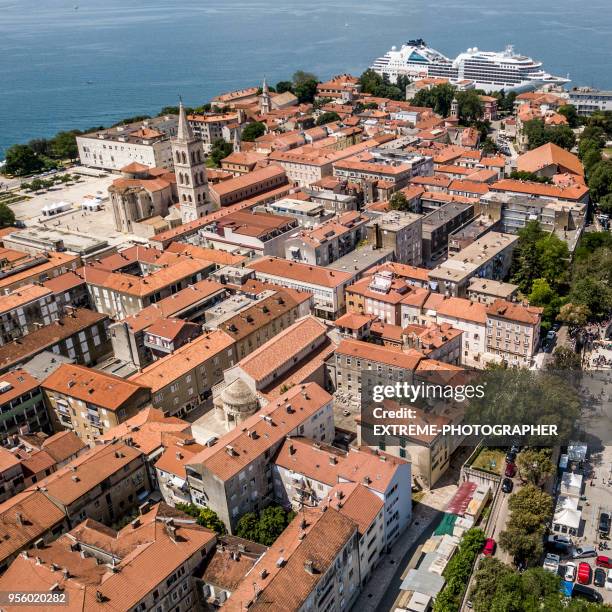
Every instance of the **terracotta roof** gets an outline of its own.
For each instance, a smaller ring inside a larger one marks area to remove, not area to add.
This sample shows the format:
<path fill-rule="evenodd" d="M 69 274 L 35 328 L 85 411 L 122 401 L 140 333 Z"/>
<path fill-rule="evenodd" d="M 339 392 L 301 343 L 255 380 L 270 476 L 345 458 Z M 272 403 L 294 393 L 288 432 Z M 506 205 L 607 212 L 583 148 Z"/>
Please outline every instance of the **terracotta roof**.
<path fill-rule="evenodd" d="M 298 304 L 290 295 L 281 291 L 277 291 L 274 295 L 268 297 L 256 303 L 223 322 L 217 327 L 237 341 L 246 337 L 258 330 L 262 328 L 291 310 L 296 308 Z"/>
<path fill-rule="evenodd" d="M 446 297 L 439 294 L 431 294 L 425 303 L 425 310 L 431 309 L 436 310 L 439 315 L 485 324 L 486 322 L 486 313 L 487 309 L 486 305 L 478 302 L 473 302 L 467 299 L 455 297 Z"/>
<path fill-rule="evenodd" d="M 107 315 L 84 309 L 73 309 L 71 314 L 47 326 L 42 327 L 11 343 L 0 347 L 0 368 L 7 369 L 32 357 L 62 340 L 72 336 L 83 330 L 108 319 Z"/>
<path fill-rule="evenodd" d="M 8 383 L 12 387 L 3 392 L 0 392 L 0 405 L 4 405 L 11 401 L 28 392 L 36 390 L 39 386 L 39 382 L 25 370 L 20 369 L 8 372 L 0 376 L 0 383 Z"/>
<path fill-rule="evenodd" d="M 373 315 L 365 314 L 360 314 L 352 312 L 348 312 L 334 321 L 334 325 L 337 327 L 341 327 L 354 330 L 358 330 L 370 323 L 371 323 L 377 318 Z"/>
<path fill-rule="evenodd" d="M 145 308 L 135 315 L 131 315 L 122 320 L 129 325 L 131 331 L 136 332 L 145 329 L 159 319 L 174 316 L 179 316 L 182 311 L 194 305 L 219 292 L 225 291 L 225 287 L 221 284 L 215 281 L 205 279 L 187 287 L 184 289 Z"/>
<path fill-rule="evenodd" d="M 65 515 L 63 511 L 53 503 L 41 492 L 30 490 L 19 493 L 0 505 L 0 560 L 4 560 L 22 549 L 27 547 L 50 530 L 64 521 Z M 0 578 L 1 582 L 5 578 Z"/>
<path fill-rule="evenodd" d="M 177 417 L 164 416 L 162 411 L 152 407 L 148 407 L 124 422 L 109 430 L 98 439 L 102 441 L 111 441 L 115 439 L 125 440 L 129 438 L 133 446 L 147 455 L 164 446 L 164 440 L 168 435 L 172 436 L 178 432 L 185 432 L 190 431 L 190 424 Z"/>
<path fill-rule="evenodd" d="M 526 306 L 522 304 L 513 302 L 509 302 L 501 299 L 496 299 L 487 309 L 487 314 L 493 316 L 517 322 L 533 325 L 538 325 L 541 320 L 544 309 L 539 307 L 530 306 Z"/>
<path fill-rule="evenodd" d="M 517 170 L 535 173 L 549 166 L 554 165 L 560 166 L 580 176 L 584 176 L 584 169 L 578 157 L 566 150 L 553 143 L 547 143 L 537 148 L 520 155 L 517 160 Z"/>
<path fill-rule="evenodd" d="M 45 451 L 58 463 L 65 461 L 69 458 L 78 453 L 86 447 L 85 443 L 72 431 L 68 431 L 59 432 L 50 436 L 43 441 L 41 448 Z"/>
<path fill-rule="evenodd" d="M 168 518 L 176 519 L 172 525 L 173 533 L 169 530 L 166 516 L 156 508 L 138 517 L 138 523 L 130 525 L 118 532 L 89 519 L 51 544 L 28 557 L 19 556 L 0 580 L 0 585 L 46 592 L 58 587 L 67 595 L 67 604 L 63 607 L 69 612 L 88 610 L 96 611 L 133 609 L 138 603 L 156 588 L 165 589 L 168 577 L 190 559 L 200 559 L 203 553 L 212 546 L 216 537 L 213 532 L 198 525 L 174 509 Z M 107 560 L 110 556 L 119 557 L 112 570 L 105 562 L 100 563 L 95 556 L 81 557 L 80 547 L 98 549 Z M 57 567 L 68 569 L 67 578 Z"/>
<path fill-rule="evenodd" d="M 180 319 L 165 318 L 163 319 L 159 319 L 146 329 L 147 333 L 153 335 L 172 341 L 176 339 L 181 332 L 187 328 L 191 328 L 196 331 L 201 331 L 201 326 L 196 324 L 187 322 Z"/>
<path fill-rule="evenodd" d="M 252 186 L 260 182 L 278 178 L 285 177 L 285 170 L 281 167 L 277 165 L 270 165 L 264 167 L 226 181 L 217 184 L 211 187 L 211 190 L 215 192 L 220 197 Z"/>
<path fill-rule="evenodd" d="M 249 263 L 248 267 L 253 269 L 257 272 L 264 274 L 311 284 L 333 288 L 352 279 L 353 275 L 345 272 L 302 263 L 288 261 L 284 259 L 271 257 L 265 257 Z"/>
<path fill-rule="evenodd" d="M 225 350 L 231 349 L 234 341 L 229 335 L 220 330 L 215 330 L 197 338 L 190 343 L 184 345 L 169 355 L 158 360 L 138 373 L 128 379 L 134 383 L 150 387 L 153 393 L 157 392 L 192 370 Z"/>
<path fill-rule="evenodd" d="M 30 281 L 39 279 L 42 275 L 50 273 L 53 269 L 63 267 L 67 270 L 80 263 L 80 256 L 52 251 L 43 256 L 47 261 L 13 274 L 9 274 L 0 280 L 0 289 L 20 283 L 24 284 Z"/>
<path fill-rule="evenodd" d="M 429 278 L 427 269 L 413 266 L 396 262 L 386 262 L 367 271 L 367 275 L 370 276 L 378 272 L 387 270 L 392 272 L 396 276 L 408 279 L 415 279 L 424 282 L 428 282 Z"/>
<path fill-rule="evenodd" d="M 256 381 L 261 381 L 290 361 L 300 352 L 308 349 L 309 345 L 325 336 L 327 329 L 325 325 L 313 316 L 305 316 L 275 336 L 270 340 L 242 359 L 238 364 L 241 369 Z"/>
<path fill-rule="evenodd" d="M 297 429 L 305 420 L 309 419 L 324 406 L 332 401 L 332 397 L 316 383 L 308 383 L 294 387 L 247 419 L 238 427 L 221 437 L 217 444 L 204 450 L 193 458 L 189 464 L 195 466 L 200 465 L 223 480 L 230 479 L 242 470 L 258 457 Z"/>
<path fill-rule="evenodd" d="M 96 446 L 73 460 L 55 472 L 33 485 L 29 490 L 45 489 L 45 494 L 67 506 L 86 494 L 112 475 L 117 473 L 133 461 L 142 455 L 141 451 L 122 442 L 118 443 Z"/>
<path fill-rule="evenodd" d="M 75 398 L 104 408 L 113 411 L 117 410 L 133 399 L 135 395 L 147 388 L 130 381 L 95 369 L 73 364 L 62 364 L 41 384 L 41 388 Z"/>
<path fill-rule="evenodd" d="M 35 300 L 51 295 L 51 291 L 45 287 L 38 285 L 28 284 L 22 286 L 8 294 L 0 296 L 0 314 L 5 313 L 17 308 L 22 307 Z"/>
<path fill-rule="evenodd" d="M 388 347 L 375 345 L 371 343 L 350 339 L 343 339 L 336 350 L 336 354 L 342 355 L 379 363 L 396 368 L 414 371 L 421 360 L 425 358 L 423 354 L 415 350 L 403 351 L 399 349 Z"/>
<path fill-rule="evenodd" d="M 76 287 L 85 285 L 85 281 L 75 273 L 70 271 L 43 282 L 44 287 L 56 294 L 67 291 Z"/>
<path fill-rule="evenodd" d="M 488 185 L 484 183 L 468 180 L 454 180 L 449 187 L 449 192 L 462 192 L 473 193 L 482 195 L 488 192 L 490 189 Z"/>
<path fill-rule="evenodd" d="M 357 525 L 350 519 L 332 508 L 322 512 L 319 508 L 313 509 L 308 508 L 300 512 L 260 560 L 258 564 L 258 576 L 248 575 L 241 583 L 224 606 L 229 612 L 243 612 L 248 607 L 249 612 L 258 612 L 263 609 L 269 612 L 284 612 L 301 609 L 310 595 L 325 576 L 334 561 L 357 531 Z M 311 574 L 304 569 L 307 562 L 312 564 L 315 571 Z M 280 556 L 285 559 L 285 564 L 276 564 Z M 266 569 L 265 578 L 261 578 L 263 569 Z M 301 528 L 304 520 L 306 529 Z M 255 600 L 254 592 L 259 594 Z"/>
<path fill-rule="evenodd" d="M 330 491 L 328 496 L 321 504 L 334 509 L 350 519 L 357 524 L 360 535 L 363 536 L 382 510 L 384 506 L 384 501 L 361 483 L 346 482 L 336 484 Z"/>
<path fill-rule="evenodd" d="M 491 185 L 491 189 L 495 191 L 502 191 L 563 199 L 573 201 L 578 201 L 583 199 L 588 194 L 589 188 L 583 184 L 575 183 L 566 187 L 562 187 L 554 185 L 510 179 L 503 179 Z"/>
<path fill-rule="evenodd" d="M 155 468 L 169 474 L 175 475 L 186 480 L 185 465 L 190 462 L 192 458 L 206 447 L 196 443 L 190 433 L 176 433 L 174 434 L 166 434 L 164 441 L 164 451 L 160 458 L 155 462 Z"/>

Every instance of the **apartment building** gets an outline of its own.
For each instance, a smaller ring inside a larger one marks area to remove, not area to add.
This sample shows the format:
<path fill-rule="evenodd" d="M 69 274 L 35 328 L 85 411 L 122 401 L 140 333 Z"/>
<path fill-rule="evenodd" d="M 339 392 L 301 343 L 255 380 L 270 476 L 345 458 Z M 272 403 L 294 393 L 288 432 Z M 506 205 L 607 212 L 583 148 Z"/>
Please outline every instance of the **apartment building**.
<path fill-rule="evenodd" d="M 317 507 L 343 488 L 337 485 L 351 484 L 360 485 L 373 494 L 382 502 L 383 521 L 378 525 L 382 532 L 377 552 L 379 554 L 387 550 L 407 527 L 411 520 L 412 510 L 410 501 L 411 481 L 411 467 L 408 461 L 364 447 L 358 448 L 352 447 L 346 452 L 335 447 L 299 437 L 293 437 L 286 440 L 279 449 L 274 460 L 274 494 L 283 506 L 292 506 L 297 512 L 303 507 Z"/>
<path fill-rule="evenodd" d="M 366 225 L 370 221 L 368 217 L 355 211 L 350 211 L 337 216 L 312 229 L 300 231 L 286 239 L 284 257 L 290 260 L 316 265 L 325 266 L 330 264 L 353 251 L 361 241 L 366 239 L 367 232 Z"/>
<path fill-rule="evenodd" d="M 291 217 L 243 210 L 232 212 L 203 226 L 199 231 L 199 240 L 216 249 L 252 253 L 259 256 L 283 256 L 285 240 L 295 232 L 298 226 L 297 220 Z"/>
<path fill-rule="evenodd" d="M 346 294 L 347 312 L 359 314 L 371 315 L 390 325 L 404 325 L 402 312 L 410 307 L 419 312 L 429 293 L 427 289 L 410 285 L 404 278 L 396 276 L 392 270 L 384 266 L 382 268 L 347 287 Z"/>
<path fill-rule="evenodd" d="M 38 381 L 24 370 L 18 369 L 0 375 L 0 441 L 1 445 L 7 445 L 10 438 L 24 430 L 33 432 L 42 431 L 49 433 L 53 430 Z"/>
<path fill-rule="evenodd" d="M 569 174 L 581 177 L 584 177 L 584 168 L 579 158 L 572 153 L 553 143 L 547 143 L 520 155 L 516 161 L 516 166 L 518 171 L 532 173 L 538 176 L 552 179 L 556 174 Z"/>
<path fill-rule="evenodd" d="M 328 344 L 326 325 L 311 315 L 298 320 L 253 351 L 249 353 L 234 366 L 226 370 L 224 374 L 224 381 L 228 385 L 239 379 L 246 383 L 253 393 L 261 392 L 265 394 L 268 389 L 275 387 L 283 381 L 286 374 Z M 315 382 L 324 383 L 319 376 Z M 311 374 L 316 376 L 316 370 Z"/>
<path fill-rule="evenodd" d="M 133 162 L 150 167 L 157 167 L 172 170 L 173 166 L 172 153 L 170 138 L 175 136 L 178 126 L 178 115 L 167 115 L 160 117 L 147 119 L 143 121 L 113 127 L 77 136 L 77 144 L 81 165 L 113 171 L 117 171 Z"/>
<path fill-rule="evenodd" d="M 333 507 L 325 509 L 306 509 L 297 516 L 261 558 L 252 572 L 247 574 L 224 605 L 228 612 L 242 612 L 246 608 L 253 612 L 276 609 L 292 612 L 311 610 L 315 612 L 337 612 L 351 608 L 360 590 L 359 551 L 359 531 L 357 523 Z"/>
<path fill-rule="evenodd" d="M 74 360 L 76 363 L 89 366 L 95 364 L 110 352 L 111 346 L 108 330 L 109 321 L 108 316 L 86 309 L 78 308 L 47 326 L 44 326 L 13 342 L 0 347 L 0 372 L 5 372 L 25 363 L 40 354 L 47 351 Z"/>
<path fill-rule="evenodd" d="M 216 267 L 214 263 L 204 260 L 167 252 L 161 253 L 155 249 L 149 249 L 154 255 L 142 250 L 134 262 L 128 260 L 123 267 L 109 268 L 108 258 L 97 264 L 89 264 L 78 271 L 87 284 L 92 302 L 97 311 L 108 315 L 115 319 L 121 319 L 139 312 L 150 305 L 204 279 Z"/>
<path fill-rule="evenodd" d="M 423 354 L 413 349 L 402 350 L 394 347 L 381 346 L 359 340 L 349 339 L 343 339 L 327 362 L 329 378 L 334 390 L 354 399 L 358 403 L 363 392 L 368 398 L 371 394 L 371 388 L 373 384 L 394 383 L 398 381 L 411 382 L 413 374 L 421 360 L 426 359 Z"/>
<path fill-rule="evenodd" d="M 285 329 L 289 328 L 300 317 L 308 314 L 307 300 L 299 301 L 288 293 L 279 290 L 274 292 L 270 295 L 222 322 L 218 327 L 231 337 L 235 343 L 236 359 L 241 360 Z"/>
<path fill-rule="evenodd" d="M 394 250 L 396 262 L 416 266 L 420 266 L 423 260 L 422 253 L 422 216 L 414 213 L 397 211 L 390 211 L 377 216 L 369 222 L 367 227 L 368 235 L 368 242 L 379 248 L 390 248 Z"/>
<path fill-rule="evenodd" d="M 543 309 L 497 299 L 487 307 L 487 352 L 496 356 L 498 361 L 504 362 L 512 367 L 530 367 L 531 359 L 537 350 L 540 339 L 540 326 Z"/>
<path fill-rule="evenodd" d="M 169 355 L 158 360 L 138 373 L 131 376 L 128 380 L 138 385 L 150 388 L 153 406 L 161 410 L 167 415 L 181 417 L 200 405 L 211 393 L 211 388 L 223 380 L 223 371 L 234 365 L 236 359 L 233 339 L 223 331 L 216 330 L 204 334 Z"/>
<path fill-rule="evenodd" d="M 60 314 L 52 292 L 43 286 L 27 284 L 8 294 L 0 296 L 0 346 L 25 335 L 43 325 L 50 325 Z"/>
<path fill-rule="evenodd" d="M 523 195 L 556 199 L 564 202 L 581 203 L 588 203 L 589 199 L 589 191 L 588 186 L 581 181 L 572 181 L 566 184 L 561 185 L 549 184 L 537 182 L 524 181 L 513 179 L 503 179 L 491 185 L 491 191 L 507 193 L 513 195 Z"/>
<path fill-rule="evenodd" d="M 439 292 L 446 295 L 463 297 L 467 295 L 467 291 L 470 279 L 474 277 L 486 278 L 494 280 L 503 280 L 508 274 L 512 260 L 512 254 L 518 241 L 518 236 L 497 232 L 489 232 L 459 252 L 451 256 L 445 261 L 429 272 L 430 287 Z"/>
<path fill-rule="evenodd" d="M 151 393 L 148 387 L 94 369 L 72 364 L 63 364 L 41 383 L 45 402 L 50 412 L 55 430 L 68 429 L 73 431 L 83 440 L 88 443 L 92 443 L 110 429 L 131 417 L 151 402 Z"/>
<path fill-rule="evenodd" d="M 319 203 L 292 198 L 283 198 L 280 200 L 267 204 L 264 206 L 255 208 L 255 211 L 262 211 L 285 216 L 293 217 L 298 221 L 299 227 L 306 229 L 310 229 L 315 227 L 324 222 L 329 221 L 334 217 L 334 213 L 326 209 L 324 205 Z"/>
<path fill-rule="evenodd" d="M 81 260 L 79 256 L 66 253 L 62 253 L 53 251 L 37 255 L 28 255 L 22 252 L 9 249 L 0 249 L 0 258 L 5 258 L 9 260 L 3 269 L 4 275 L 0 280 L 0 295 L 8 294 L 25 285 L 41 283 L 70 271 L 74 272 L 81 264 Z"/>
<path fill-rule="evenodd" d="M 194 135 L 203 143 L 205 153 L 209 153 L 213 145 L 216 140 L 224 140 L 229 142 L 230 131 L 228 128 L 233 125 L 237 126 L 239 118 L 237 113 L 220 113 L 192 114 L 187 116 L 188 122 Z"/>
<path fill-rule="evenodd" d="M 144 346 L 150 350 L 153 361 L 166 356 L 201 335 L 202 329 L 200 325 L 173 318 L 166 318 L 160 319 L 148 327 L 144 334 Z"/>
<path fill-rule="evenodd" d="M 189 286 L 145 308 L 136 314 L 130 315 L 110 325 L 109 330 L 115 357 L 126 362 L 130 362 L 139 368 L 143 368 L 154 360 L 151 349 L 145 342 L 146 329 L 164 319 L 173 318 L 191 322 L 200 322 L 204 319 L 206 311 L 222 301 L 227 296 L 227 289 L 219 283 L 209 279 L 205 279 Z"/>
<path fill-rule="evenodd" d="M 433 161 L 431 157 L 405 151 L 404 149 L 381 148 L 372 148 L 367 151 L 336 161 L 333 165 L 333 175 L 339 179 L 361 184 L 365 187 L 368 184 L 376 183 L 378 188 L 392 192 L 396 191 L 404 187 L 416 176 L 429 176 L 433 174 Z"/>
<path fill-rule="evenodd" d="M 612 111 L 612 91 L 600 90 L 592 88 L 581 87 L 579 88 L 572 88 L 569 93 L 569 103 L 575 107 L 579 115 L 584 116 L 588 116 L 599 111 Z"/>
<path fill-rule="evenodd" d="M 19 589 L 35 589 L 39 592 L 58 590 L 65 594 L 71 606 L 94 611 L 101 611 L 109 608 L 140 611 L 167 610 L 186 612 L 196 609 L 199 605 L 193 576 L 202 568 L 204 560 L 215 545 L 216 536 L 213 532 L 195 524 L 195 520 L 167 507 L 163 503 L 150 508 L 144 507 L 139 515 L 129 524 L 118 531 L 91 520 L 75 525 L 73 529 L 48 546 L 32 554 L 19 556 L 0 580 L 0 585 L 10 584 Z"/>
<path fill-rule="evenodd" d="M 472 278 L 468 286 L 468 300 L 490 304 L 499 299 L 511 302 L 516 300 L 518 292 L 518 286 L 513 284 L 488 279 Z"/>
<path fill-rule="evenodd" d="M 40 490 L 58 507 L 62 510 L 72 527 L 88 518 L 107 524 L 111 524 L 126 515 L 144 501 L 151 491 L 144 456 L 140 450 L 120 442 L 103 445 L 97 445 L 31 487 L 35 490 Z"/>
<path fill-rule="evenodd" d="M 235 151 L 221 160 L 221 169 L 230 173 L 237 177 L 254 171 L 259 165 L 267 165 L 267 155 L 253 151 Z"/>
<path fill-rule="evenodd" d="M 72 431 L 65 431 L 49 436 L 42 432 L 15 435 L 8 441 L 9 447 L 0 449 L 0 502 L 4 501 L 41 480 L 81 454 L 87 450 L 86 445 Z"/>
<path fill-rule="evenodd" d="M 90 302 L 89 295 L 85 281 L 74 272 L 67 272 L 49 280 L 43 282 L 43 286 L 51 291 L 57 305 L 58 311 L 65 312 L 67 307 L 78 308 L 90 308 Z"/>
<path fill-rule="evenodd" d="M 213 446 L 196 455 L 186 467 L 192 500 L 197 505 L 209 507 L 215 511 L 230 531 L 234 530 L 239 519 L 246 512 L 258 511 L 269 505 L 273 491 L 273 459 L 276 452 L 287 436 L 300 435 L 311 438 L 316 437 L 323 442 L 331 443 L 334 435 L 332 397 L 314 382 L 294 387 L 243 421 L 241 425 L 226 434 Z"/>
<path fill-rule="evenodd" d="M 437 210 L 426 215 L 422 219 L 422 258 L 424 262 L 429 262 L 434 261 L 447 253 L 449 235 L 456 230 L 468 223 L 474 216 L 474 206 L 470 204 L 466 204 L 451 202 L 442 206 Z"/>
<path fill-rule="evenodd" d="M 287 175 L 284 169 L 278 165 L 273 164 L 216 184 L 210 187 L 210 195 L 212 200 L 218 208 L 232 205 L 251 198 L 262 193 L 268 192 L 287 184 Z"/>
<path fill-rule="evenodd" d="M 587 204 L 583 202 L 569 202 L 551 198 L 496 192 L 490 192 L 481 198 L 480 203 L 481 214 L 486 216 L 498 224 L 501 231 L 516 234 L 531 221 L 537 220 L 543 230 L 549 233 L 554 233 L 560 238 L 566 241 L 569 249 L 573 251 L 584 228 L 586 222 Z"/>
<path fill-rule="evenodd" d="M 284 287 L 313 294 L 314 300 L 314 314 L 321 318 L 334 320 L 343 313 L 345 306 L 345 290 L 354 278 L 352 273 L 275 258 L 268 257 L 249 262 L 248 267 L 255 271 L 257 279 Z"/>

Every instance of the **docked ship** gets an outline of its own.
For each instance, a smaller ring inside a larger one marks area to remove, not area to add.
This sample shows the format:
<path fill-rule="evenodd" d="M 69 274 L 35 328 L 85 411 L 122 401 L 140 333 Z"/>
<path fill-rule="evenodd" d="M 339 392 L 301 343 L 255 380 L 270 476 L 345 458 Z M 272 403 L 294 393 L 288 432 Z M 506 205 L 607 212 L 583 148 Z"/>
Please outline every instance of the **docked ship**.
<path fill-rule="evenodd" d="M 569 78 L 554 76 L 542 70 L 542 63 L 526 56 L 516 53 L 511 45 L 501 52 L 492 52 L 482 51 L 475 47 L 461 53 L 454 59 L 450 59 L 427 45 L 423 39 L 409 40 L 399 50 L 395 47 L 374 62 L 371 68 L 382 76 L 386 75 L 394 83 L 399 75 L 405 75 L 412 79 L 429 77 L 446 78 L 454 82 L 471 81 L 476 89 L 488 91 L 520 91 L 534 89 L 546 84 L 561 85 L 569 82 Z"/>

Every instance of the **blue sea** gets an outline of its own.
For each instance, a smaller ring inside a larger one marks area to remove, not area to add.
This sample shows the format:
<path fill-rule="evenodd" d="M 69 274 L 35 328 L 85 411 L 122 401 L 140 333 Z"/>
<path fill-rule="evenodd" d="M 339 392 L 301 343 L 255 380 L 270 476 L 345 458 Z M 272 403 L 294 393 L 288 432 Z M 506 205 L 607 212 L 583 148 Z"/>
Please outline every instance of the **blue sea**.
<path fill-rule="evenodd" d="M 569 74 L 574 84 L 612 88 L 612 0 L 372 0 L 365 2 L 358 0 L 182 0 L 0 0 L 0 158 L 5 147 L 37 137 L 48 137 L 60 130 L 111 124 L 126 116 L 157 113 L 162 106 L 175 104 L 180 94 L 188 105 L 199 105 L 221 91 L 257 84 L 265 75 L 270 83 L 289 78 L 296 69 L 310 70 L 323 79 L 340 72 L 360 73 L 378 56 L 407 39 L 420 37 L 451 58 L 471 45 L 492 51 L 512 42 L 517 50 L 542 61 L 550 73 Z"/>

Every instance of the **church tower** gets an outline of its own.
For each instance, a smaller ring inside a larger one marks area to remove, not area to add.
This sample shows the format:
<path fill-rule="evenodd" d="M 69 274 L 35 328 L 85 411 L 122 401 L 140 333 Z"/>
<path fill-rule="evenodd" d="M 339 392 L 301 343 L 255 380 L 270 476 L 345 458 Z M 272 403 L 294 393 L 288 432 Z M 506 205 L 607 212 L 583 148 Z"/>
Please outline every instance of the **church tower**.
<path fill-rule="evenodd" d="M 271 99 L 268 86 L 264 76 L 262 87 L 262 93 L 260 97 L 260 114 L 264 115 L 269 113 L 271 109 Z"/>
<path fill-rule="evenodd" d="M 233 152 L 236 153 L 240 152 L 241 148 L 241 132 L 240 125 L 236 125 L 233 132 Z"/>
<path fill-rule="evenodd" d="M 456 98 L 453 98 L 451 105 L 450 114 L 451 118 L 457 119 L 459 116 L 459 107 L 458 102 Z"/>
<path fill-rule="evenodd" d="M 207 176 L 202 143 L 193 133 L 187 119 L 184 107 L 181 100 L 179 108 L 179 118 L 177 135 L 172 141 L 172 150 L 182 222 L 187 223 L 212 212 L 214 206 L 209 197 Z"/>

